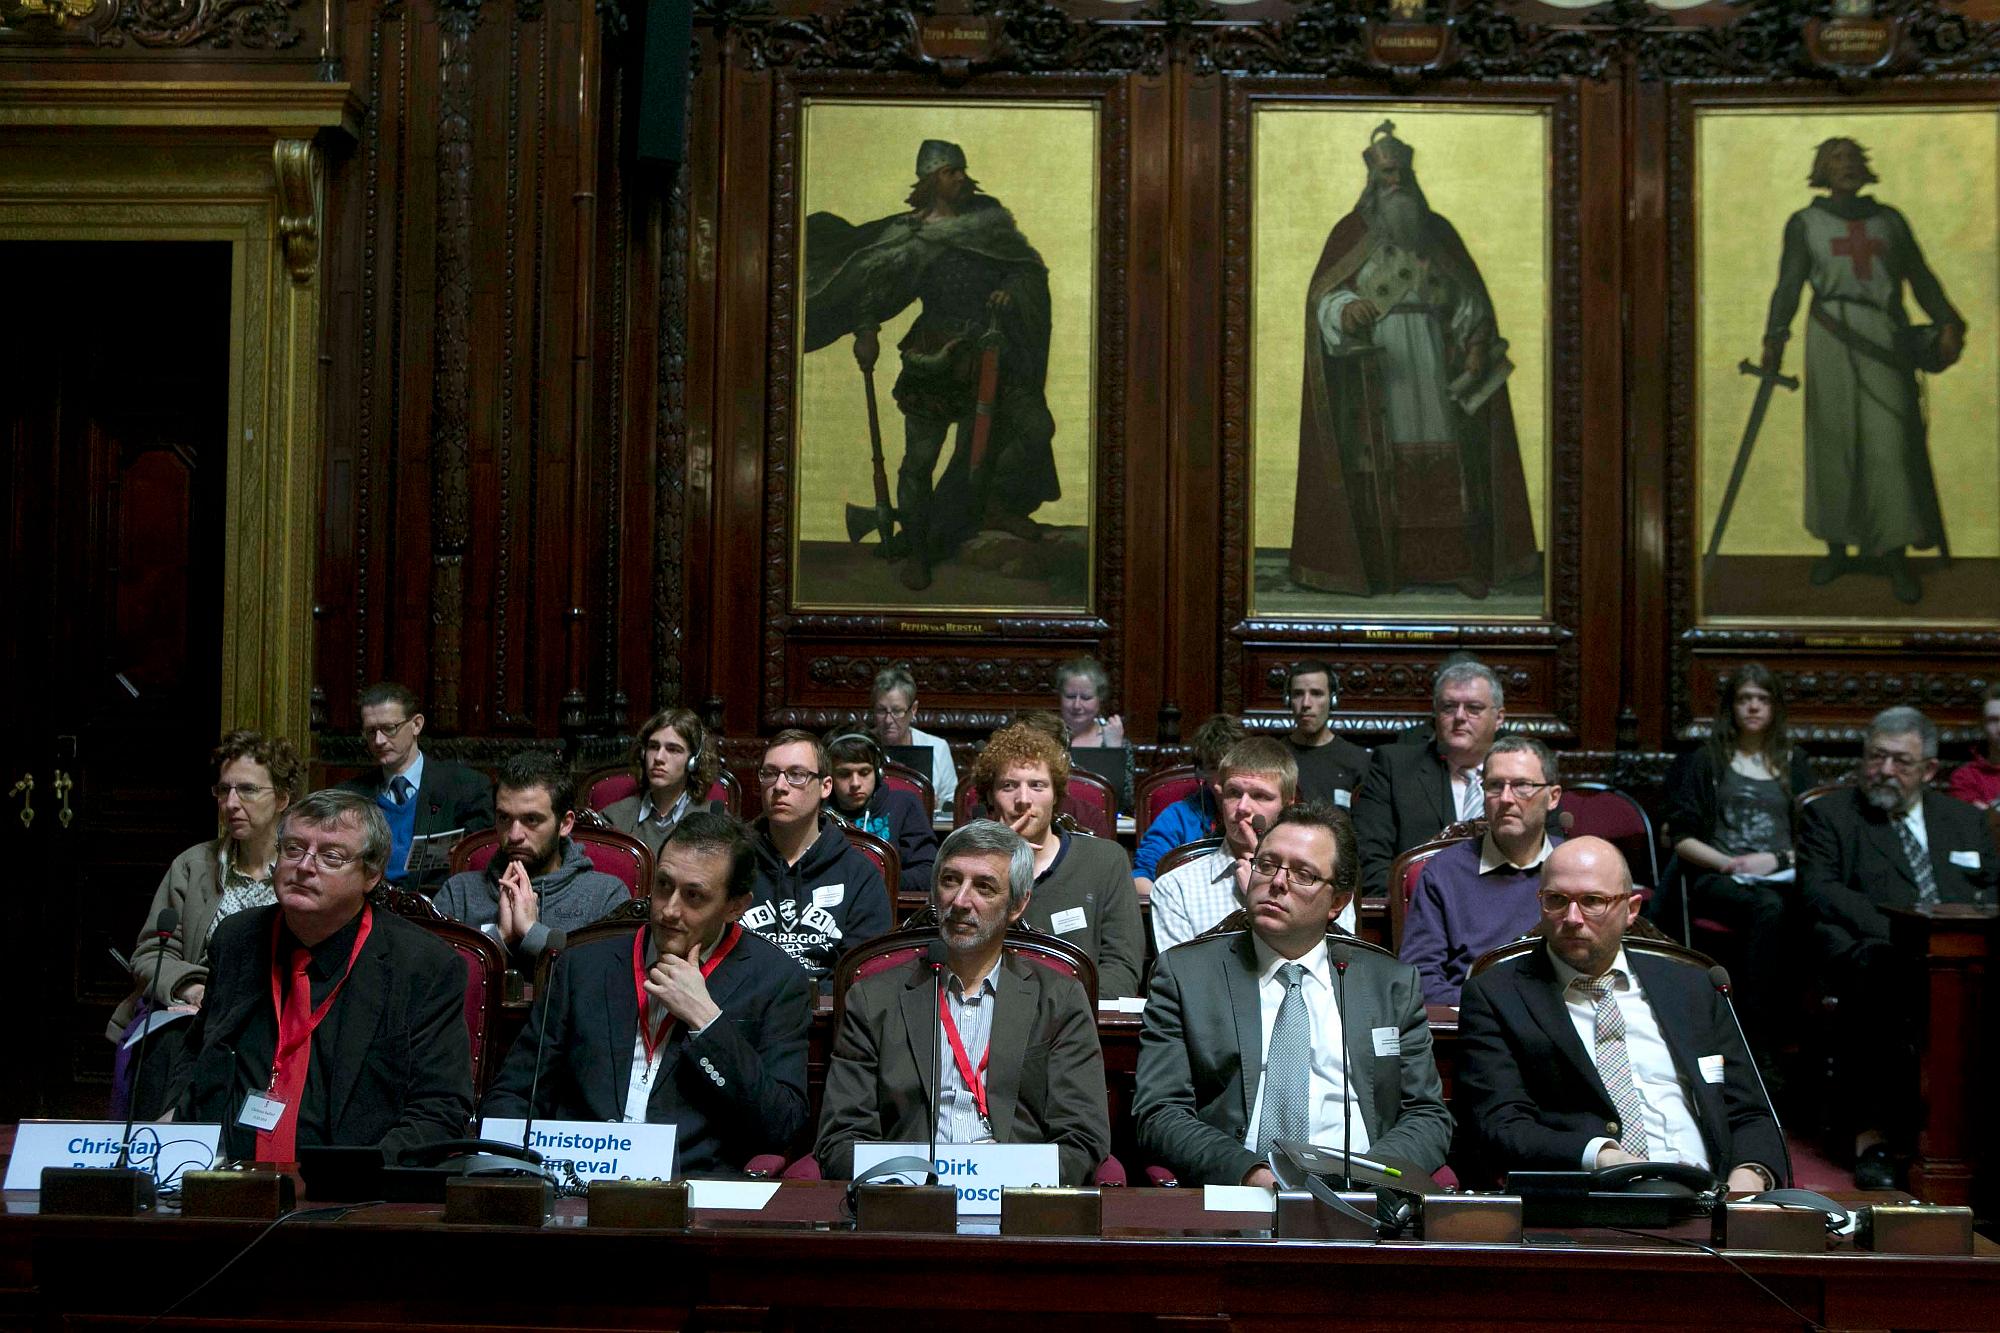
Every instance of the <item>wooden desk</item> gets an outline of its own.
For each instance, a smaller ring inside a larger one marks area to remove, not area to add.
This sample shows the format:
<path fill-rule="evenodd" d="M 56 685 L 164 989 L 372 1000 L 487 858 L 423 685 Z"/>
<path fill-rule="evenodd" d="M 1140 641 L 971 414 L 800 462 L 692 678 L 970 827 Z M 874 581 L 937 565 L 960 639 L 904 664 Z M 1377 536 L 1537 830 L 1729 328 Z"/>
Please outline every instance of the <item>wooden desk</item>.
<path fill-rule="evenodd" d="M 1712 1320 L 1737 1328 L 1795 1328 L 1798 1322 L 1730 1265 L 1681 1243 L 1583 1231 L 1535 1234 L 1526 1246 L 1345 1245 L 1268 1239 L 1252 1215 L 1205 1212 L 1200 1190 L 1107 1190 L 1103 1238 L 865 1235 L 829 1230 L 840 1210 L 839 1185 L 788 1182 L 761 1214 L 700 1214 L 690 1233 L 587 1231 L 576 1203 L 566 1201 L 546 1229 L 444 1227 L 429 1207 L 378 1207 L 335 1220 L 296 1220 L 275 1229 L 219 1282 L 176 1314 L 172 1328 L 317 1327 L 624 1329 L 668 1327 L 894 1329 L 919 1319 L 943 1328 L 1019 1332 L 1024 1316 L 1110 1331 L 1190 1327 L 1303 1328 L 1337 1312 L 1342 1329 L 1453 1327 L 1681 1327 Z M 0 1274 L 33 1287 L 0 1295 L 10 1313 L 50 1328 L 143 1321 L 191 1289 L 258 1236 L 264 1224 L 158 1218 L 127 1220 L 40 1218 L 12 1197 L 0 1222 Z M 2000 1306 L 2000 1256 L 1986 1243 L 1972 1258 L 1879 1257 L 1850 1251 L 1808 1256 L 1731 1255 L 1750 1274 L 1814 1321 L 1837 1328 L 1991 1329 Z M 1672 1234 L 1706 1239 L 1696 1224 Z"/>
<path fill-rule="evenodd" d="M 1920 1053 L 1920 1125 L 1917 1156 L 1910 1170 L 1910 1187 L 1917 1196 L 1936 1203 L 1971 1204 L 1990 1184 L 1976 1179 L 1983 1161 L 1990 1113 L 1995 1041 L 1989 1024 L 1988 969 L 1998 917 L 1993 910 L 1944 903 L 1929 912 L 1888 907 L 1892 941 L 1903 955 L 1923 960 L 1922 1002 L 1926 1016 Z"/>

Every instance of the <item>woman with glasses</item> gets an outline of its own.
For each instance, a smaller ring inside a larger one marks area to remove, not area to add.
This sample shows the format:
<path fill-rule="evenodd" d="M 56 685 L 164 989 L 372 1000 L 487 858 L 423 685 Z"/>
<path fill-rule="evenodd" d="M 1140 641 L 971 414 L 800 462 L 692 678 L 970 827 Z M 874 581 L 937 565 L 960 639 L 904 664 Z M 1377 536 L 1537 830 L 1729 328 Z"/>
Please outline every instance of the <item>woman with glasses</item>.
<path fill-rule="evenodd" d="M 241 910 L 276 903 L 273 878 L 279 817 L 300 791 L 305 766 L 290 741 L 247 729 L 227 733 L 211 755 L 216 777 L 212 789 L 223 831 L 219 837 L 188 848 L 171 863 L 154 897 L 131 961 L 137 989 L 115 1012 L 105 1035 L 122 1046 L 127 1030 L 156 1010 L 198 1011 L 206 994 L 208 944 L 219 922 Z M 154 929 L 164 908 L 176 913 L 176 927 L 162 938 Z M 165 1093 L 149 1076 L 144 1091 Z"/>
<path fill-rule="evenodd" d="M 872 684 L 871 703 L 867 724 L 870 731 L 884 747 L 928 747 L 932 755 L 930 772 L 936 808 L 941 811 L 953 810 L 958 788 L 956 764 L 946 741 L 915 726 L 916 683 L 907 670 L 892 666 L 878 672 Z"/>
<path fill-rule="evenodd" d="M 1794 799 L 1814 784 L 1810 762 L 1788 737 L 1782 685 L 1767 667 L 1753 662 L 1740 667 L 1724 686 L 1713 731 L 1705 744 L 1679 758 L 1668 776 L 1666 829 L 1677 857 L 1690 914 L 1720 921 L 1740 943 L 1735 989 L 1751 1044 L 1757 1048 L 1772 1035 L 1769 1001 L 1783 989 L 1776 975 L 1783 964 L 1783 927 L 1795 901 Z"/>

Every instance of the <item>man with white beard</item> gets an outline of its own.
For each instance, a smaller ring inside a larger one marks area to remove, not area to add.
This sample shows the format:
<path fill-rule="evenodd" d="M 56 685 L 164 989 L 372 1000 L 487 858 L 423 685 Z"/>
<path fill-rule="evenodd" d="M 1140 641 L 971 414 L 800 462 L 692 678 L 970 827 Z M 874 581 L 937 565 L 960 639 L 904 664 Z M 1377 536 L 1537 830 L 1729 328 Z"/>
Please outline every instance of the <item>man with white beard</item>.
<path fill-rule="evenodd" d="M 1485 598 L 1495 585 L 1537 573 L 1538 555 L 1506 382 L 1513 369 L 1480 271 L 1450 221 L 1431 211 L 1413 172 L 1413 151 L 1385 120 L 1362 153 L 1368 181 L 1353 211 L 1333 227 L 1310 285 L 1305 313 L 1306 350 L 1290 578 L 1308 589 L 1366 595 L 1398 592 L 1410 584 L 1451 584 L 1468 597 Z"/>

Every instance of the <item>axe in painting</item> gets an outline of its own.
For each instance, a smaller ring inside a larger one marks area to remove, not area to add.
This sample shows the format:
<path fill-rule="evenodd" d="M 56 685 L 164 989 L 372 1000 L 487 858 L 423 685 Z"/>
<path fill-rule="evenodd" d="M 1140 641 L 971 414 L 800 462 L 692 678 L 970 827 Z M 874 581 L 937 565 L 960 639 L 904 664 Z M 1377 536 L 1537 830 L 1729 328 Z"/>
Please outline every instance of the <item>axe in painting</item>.
<path fill-rule="evenodd" d="M 851 542 L 859 543 L 871 529 L 879 532 L 883 555 L 887 552 L 893 533 L 894 517 L 887 480 L 873 370 L 867 368 L 863 373 L 872 457 L 874 504 L 872 508 L 850 504 L 846 506 L 846 523 Z"/>
<path fill-rule="evenodd" d="M 1740 373 L 1756 377 L 1759 382 L 1756 394 L 1704 559 L 1704 577 L 1710 576 L 1725 529 L 1742 484 L 1753 448 L 1774 391 L 1780 385 L 1791 391 L 1799 390 L 1800 380 L 1773 369 L 1769 371 L 1745 358 L 1738 366 Z"/>

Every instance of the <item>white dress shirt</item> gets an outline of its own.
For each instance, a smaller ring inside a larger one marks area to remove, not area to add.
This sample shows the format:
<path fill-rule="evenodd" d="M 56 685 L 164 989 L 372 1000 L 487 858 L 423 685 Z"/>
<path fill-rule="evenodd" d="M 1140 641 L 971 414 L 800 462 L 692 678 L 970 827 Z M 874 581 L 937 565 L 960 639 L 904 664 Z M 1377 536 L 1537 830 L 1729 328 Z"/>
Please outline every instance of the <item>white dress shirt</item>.
<path fill-rule="evenodd" d="M 1646 1160 L 1677 1162 L 1713 1169 L 1684 1084 L 1640 983 L 1622 946 L 1611 965 L 1616 1000 L 1625 1025 L 1625 1041 L 1635 1089 L 1643 1105 L 1643 1123 L 1647 1141 Z M 1549 957 L 1571 1020 L 1586 1055 L 1595 1058 L 1596 1000 L 1592 995 L 1569 984 L 1583 975 L 1550 951 Z M 1581 1166 L 1594 1170 L 1598 1151 L 1619 1141 L 1611 1137 L 1597 1137 L 1585 1144 Z"/>
<path fill-rule="evenodd" d="M 1929 854 L 1927 826 L 1922 802 L 1920 798 L 1910 809 L 1899 817 L 1900 821 L 1907 826 L 1919 847 Z"/>
<path fill-rule="evenodd" d="M 990 1143 L 995 1141 L 989 1118 L 980 1114 L 973 1091 L 959 1070 L 941 1018 L 936 1025 L 940 1068 L 937 1137 L 940 1144 Z M 991 1067 L 979 1074 L 979 1066 L 989 1047 L 1001 962 L 997 960 L 987 975 L 967 995 L 957 974 L 946 971 L 945 998 L 972 1070 L 990 1087 Z"/>
<path fill-rule="evenodd" d="M 1280 965 L 1293 960 L 1306 969 L 1300 984 L 1311 1028 L 1312 1057 L 1309 1086 L 1312 1109 L 1310 1142 L 1323 1146 L 1337 1146 L 1343 1142 L 1345 1080 L 1341 1052 L 1342 1027 L 1326 942 L 1321 939 L 1309 953 L 1295 960 L 1284 959 L 1253 934 L 1252 939 L 1259 967 L 1258 982 L 1261 1022 L 1258 1086 L 1244 1140 L 1246 1147 L 1256 1149 L 1265 1088 L 1263 1053 L 1269 1049 L 1275 1022 L 1287 988 L 1277 976 Z M 1354 1153 L 1366 1152 L 1370 1139 L 1358 1099 L 1354 1105 L 1351 1145 Z M 1349 1053 L 1354 1060 L 1372 1058 L 1372 1052 L 1356 1044 Z"/>
<path fill-rule="evenodd" d="M 1225 845 L 1198 859 L 1178 866 L 1156 881 L 1147 900 L 1157 952 L 1187 942 L 1214 926 L 1245 904 L 1238 898 L 1235 875 L 1236 858 Z M 1336 919 L 1349 934 L 1356 930 L 1356 905 L 1352 896 Z"/>
<path fill-rule="evenodd" d="M 645 1047 L 645 1039 L 648 1028 L 656 1029 L 670 1015 L 667 1006 L 656 997 L 648 994 L 637 1027 L 626 1100 L 622 1120 L 627 1123 L 646 1123 L 647 1107 L 656 1075 L 662 1064 L 672 1032 L 670 1028 L 649 1062 Z M 649 931 L 644 957 L 648 970 L 658 958 L 658 951 Z M 721 943 L 721 938 L 702 955 L 704 963 Z M 697 1036 L 706 1031 L 709 1024 L 692 1031 L 690 1036 Z"/>

